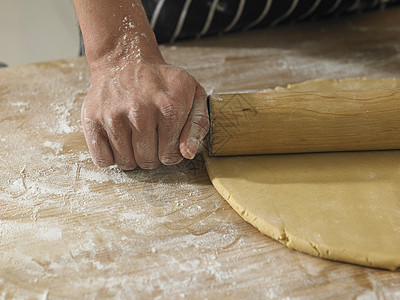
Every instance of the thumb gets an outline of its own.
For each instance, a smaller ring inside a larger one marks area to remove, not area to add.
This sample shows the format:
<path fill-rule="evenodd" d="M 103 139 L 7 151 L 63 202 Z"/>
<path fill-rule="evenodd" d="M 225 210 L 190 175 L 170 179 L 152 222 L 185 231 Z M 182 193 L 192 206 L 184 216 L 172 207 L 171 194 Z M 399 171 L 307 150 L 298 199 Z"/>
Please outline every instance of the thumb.
<path fill-rule="evenodd" d="M 207 96 L 205 91 L 203 87 L 198 84 L 196 90 L 193 101 L 193 105 L 185 124 L 181 132 L 179 143 L 179 148 L 182 156 L 188 159 L 193 159 L 197 151 L 200 144 L 208 132 L 209 128 L 209 120 L 207 106 Z"/>

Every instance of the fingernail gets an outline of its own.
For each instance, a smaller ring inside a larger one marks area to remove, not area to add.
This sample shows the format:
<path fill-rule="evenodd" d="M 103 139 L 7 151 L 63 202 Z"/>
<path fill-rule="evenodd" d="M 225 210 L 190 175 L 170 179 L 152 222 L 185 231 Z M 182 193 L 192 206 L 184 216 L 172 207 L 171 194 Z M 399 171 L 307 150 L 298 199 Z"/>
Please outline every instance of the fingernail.
<path fill-rule="evenodd" d="M 187 146 L 187 150 L 190 156 L 190 159 L 193 159 L 195 156 L 197 152 L 198 147 L 200 143 L 200 141 L 194 138 L 190 138 L 188 141 Z"/>

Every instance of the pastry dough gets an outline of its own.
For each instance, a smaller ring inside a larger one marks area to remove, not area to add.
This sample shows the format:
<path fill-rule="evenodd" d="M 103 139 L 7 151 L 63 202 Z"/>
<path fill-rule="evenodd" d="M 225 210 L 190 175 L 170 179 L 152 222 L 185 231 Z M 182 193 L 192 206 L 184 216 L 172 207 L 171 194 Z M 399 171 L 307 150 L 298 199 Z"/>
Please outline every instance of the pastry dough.
<path fill-rule="evenodd" d="M 400 151 L 368 151 L 366 152 L 352 152 L 284 155 L 267 155 L 232 157 L 206 157 L 206 164 L 209 176 L 216 189 L 243 218 L 264 233 L 291 248 L 320 257 L 368 266 L 394 270 L 400 267 Z M 289 85 L 286 89 L 302 91 L 338 89 L 400 88 L 400 80 L 353 79 L 341 80 L 317 80 L 294 85 Z"/>

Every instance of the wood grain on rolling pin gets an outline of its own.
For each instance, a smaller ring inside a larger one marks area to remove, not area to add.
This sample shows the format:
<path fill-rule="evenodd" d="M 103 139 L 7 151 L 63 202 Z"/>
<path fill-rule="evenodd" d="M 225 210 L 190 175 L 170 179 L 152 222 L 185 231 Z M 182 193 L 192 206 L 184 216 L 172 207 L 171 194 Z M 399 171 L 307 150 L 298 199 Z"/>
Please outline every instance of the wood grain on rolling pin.
<path fill-rule="evenodd" d="M 211 122 L 209 148 L 210 154 L 214 156 L 289 153 L 371 150 L 400 149 L 400 89 L 383 89 L 377 90 L 310 92 L 276 91 L 265 93 L 221 94 L 210 95 L 210 118 Z"/>

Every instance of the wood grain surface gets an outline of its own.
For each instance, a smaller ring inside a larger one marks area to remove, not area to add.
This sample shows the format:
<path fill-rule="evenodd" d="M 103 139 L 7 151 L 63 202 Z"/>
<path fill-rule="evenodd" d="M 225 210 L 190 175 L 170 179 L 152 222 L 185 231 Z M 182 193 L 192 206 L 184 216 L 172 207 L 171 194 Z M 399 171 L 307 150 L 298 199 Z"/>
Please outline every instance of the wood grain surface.
<path fill-rule="evenodd" d="M 215 156 L 293 153 L 347 151 L 400 149 L 400 89 L 382 89 L 325 91 L 274 91 L 254 93 L 213 94 L 209 96 L 210 117 L 209 154 Z"/>
<path fill-rule="evenodd" d="M 123 172 L 115 168 L 99 169 L 91 164 L 79 122 L 80 108 L 90 82 L 90 75 L 84 59 L 77 58 L 0 70 L 0 170 L 0 299 L 91 299 L 95 298 L 178 299 L 233 299 L 322 299 L 398 299 L 400 295 L 400 273 L 367 268 L 324 260 L 291 250 L 261 234 L 237 215 L 215 190 L 208 179 L 201 156 L 173 167 L 163 167 L 150 171 L 139 170 Z M 184 67 L 197 77 L 209 92 L 230 92 L 262 89 L 322 77 L 333 78 L 363 76 L 380 78 L 400 76 L 400 8 L 345 19 L 270 29 L 163 46 L 162 51 L 167 61 Z"/>

